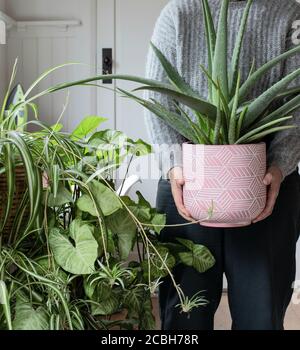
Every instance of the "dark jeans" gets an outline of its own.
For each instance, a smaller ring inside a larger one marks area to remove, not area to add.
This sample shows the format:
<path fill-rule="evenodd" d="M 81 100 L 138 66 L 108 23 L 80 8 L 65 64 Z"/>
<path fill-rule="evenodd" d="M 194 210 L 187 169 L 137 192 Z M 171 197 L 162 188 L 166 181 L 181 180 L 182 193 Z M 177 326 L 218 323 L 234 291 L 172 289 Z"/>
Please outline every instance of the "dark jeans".
<path fill-rule="evenodd" d="M 283 329 L 284 316 L 292 295 L 292 285 L 295 278 L 295 257 L 296 243 L 299 237 L 300 191 L 300 178 L 297 171 L 286 178 L 282 185 L 280 193 L 272 216 L 263 221 L 248 227 L 231 229 L 209 228 L 201 226 L 197 224 L 178 228 L 165 228 L 161 234 L 161 241 L 166 242 L 172 242 L 177 237 L 188 239 L 208 247 L 216 259 L 216 265 L 206 273 L 200 274 L 193 268 L 180 264 L 175 267 L 173 272 L 176 280 L 187 296 L 191 297 L 199 291 L 204 291 L 203 294 L 210 303 L 206 306 L 196 309 L 188 315 L 180 312 L 180 308 L 174 307 L 180 302 L 172 283 L 168 277 L 164 279 L 159 292 L 162 323 L 162 330 L 213 330 L 214 315 L 218 307 L 222 292 L 223 273 L 225 273 L 228 283 L 228 293 L 230 310 L 233 322 L 232 328 L 238 330 L 279 330 Z M 171 194 L 170 182 L 161 179 L 158 189 L 157 207 L 159 211 L 167 214 L 167 224 L 178 224 L 185 223 L 184 219 L 179 216 Z"/>

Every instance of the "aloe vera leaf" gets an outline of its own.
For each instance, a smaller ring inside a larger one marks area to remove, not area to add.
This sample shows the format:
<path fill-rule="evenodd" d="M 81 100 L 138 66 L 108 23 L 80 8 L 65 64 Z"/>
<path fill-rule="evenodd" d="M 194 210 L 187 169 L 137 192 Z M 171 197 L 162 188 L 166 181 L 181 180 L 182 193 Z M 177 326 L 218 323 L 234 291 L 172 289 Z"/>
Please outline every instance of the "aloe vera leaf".
<path fill-rule="evenodd" d="M 148 86 L 144 86 L 133 90 L 135 91 L 139 91 L 144 90 L 156 92 L 160 93 L 172 98 L 186 106 L 200 113 L 208 116 L 213 120 L 215 120 L 217 111 L 215 106 L 204 100 L 198 97 L 196 98 L 180 92 L 173 89 L 167 88 L 152 87 Z"/>
<path fill-rule="evenodd" d="M 248 106 L 246 106 L 242 111 L 239 116 L 237 128 L 236 135 L 236 140 L 240 138 L 240 135 L 243 122 L 245 116 L 248 110 Z"/>
<path fill-rule="evenodd" d="M 228 14 L 229 0 L 222 0 L 221 11 L 218 26 L 214 56 L 213 67 L 213 73 L 212 75 L 213 81 L 219 80 L 221 89 L 224 94 L 227 102 L 229 98 L 228 75 L 227 56 L 228 26 Z M 215 106 L 218 103 L 217 92 L 214 88 L 213 90 L 213 99 Z"/>
<path fill-rule="evenodd" d="M 290 116 L 286 116 L 288 117 L 283 117 L 264 124 L 258 127 L 256 127 L 252 129 L 241 137 L 239 140 L 239 142 L 243 142 L 244 141 L 250 137 L 262 131 L 275 125 L 291 119 L 294 117 Z"/>
<path fill-rule="evenodd" d="M 232 112 L 231 114 L 229 126 L 229 137 L 228 135 L 229 142 L 230 144 L 234 144 L 236 140 L 235 138 L 236 136 L 237 117 L 236 115 L 238 106 L 239 98 L 239 91 L 241 78 L 240 71 L 238 74 L 236 86 L 235 96 L 234 96 Z"/>
<path fill-rule="evenodd" d="M 170 111 L 162 105 L 155 101 L 154 103 L 138 97 L 128 92 L 121 89 L 117 89 L 127 97 L 135 101 L 153 113 L 162 120 L 166 123 L 172 128 L 187 139 L 195 143 L 199 142 L 198 141 L 193 129 L 189 127 L 185 121 L 182 116 Z"/>
<path fill-rule="evenodd" d="M 217 145 L 219 140 L 220 132 L 222 125 L 222 117 L 221 104 L 220 97 L 218 101 L 217 117 L 215 125 L 214 133 L 213 138 L 213 144 L 216 145 Z"/>
<path fill-rule="evenodd" d="M 246 96 L 256 83 L 256 82 L 264 76 L 264 74 L 275 66 L 282 61 L 287 59 L 300 52 L 300 45 L 297 46 L 287 51 L 266 63 L 257 70 L 254 72 L 252 74 L 242 85 L 240 91 L 240 102 L 244 101 Z"/>
<path fill-rule="evenodd" d="M 243 128 L 246 128 L 253 123 L 270 104 L 280 92 L 284 90 L 294 79 L 300 75 L 300 68 L 295 71 L 289 74 L 281 80 L 267 90 L 253 101 L 249 106 L 249 108 L 243 124 Z"/>
<path fill-rule="evenodd" d="M 276 110 L 274 111 L 270 114 L 266 116 L 262 119 L 257 122 L 254 127 L 258 127 L 275 119 L 292 112 L 299 108 L 300 108 L 300 95 L 294 98 L 286 103 Z"/>
<path fill-rule="evenodd" d="M 253 1 L 254 0 L 248 0 L 242 19 L 236 42 L 233 53 L 230 73 L 229 78 L 230 93 L 231 98 L 234 94 L 239 72 L 239 68 L 240 56 L 245 32 L 247 25 L 250 9 L 252 5 Z"/>
<path fill-rule="evenodd" d="M 214 55 L 215 48 L 216 42 L 216 34 L 214 25 L 210 8 L 207 0 L 202 0 L 202 4 L 204 19 L 205 23 L 206 37 L 208 52 L 208 70 L 210 75 L 212 76 Z M 209 84 L 209 100 L 212 101 L 212 85 L 210 81 Z"/>
<path fill-rule="evenodd" d="M 255 141 L 259 140 L 268 135 L 274 133 L 281 131 L 297 128 L 295 127 L 297 126 L 291 125 L 287 126 L 281 126 L 269 129 L 257 134 L 253 135 L 253 136 L 246 139 L 244 139 L 243 143 L 252 143 Z M 238 144 L 242 143 L 243 142 L 239 140 L 235 143 Z"/>
<path fill-rule="evenodd" d="M 160 50 L 151 42 L 151 46 L 155 53 L 170 81 L 176 88 L 185 93 L 195 97 L 198 97 L 196 93 L 184 80 L 179 74 L 177 71 Z"/>

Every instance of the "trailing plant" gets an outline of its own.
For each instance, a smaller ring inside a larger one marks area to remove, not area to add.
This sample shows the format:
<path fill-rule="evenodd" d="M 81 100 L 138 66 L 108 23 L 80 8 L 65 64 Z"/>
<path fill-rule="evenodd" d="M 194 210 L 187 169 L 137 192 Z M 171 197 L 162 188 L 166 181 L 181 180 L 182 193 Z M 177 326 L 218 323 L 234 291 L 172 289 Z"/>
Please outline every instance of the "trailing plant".
<path fill-rule="evenodd" d="M 214 265 L 214 259 L 207 248 L 183 240 L 168 246 L 159 242 L 159 235 L 165 224 L 165 215 L 158 213 L 138 191 L 136 201 L 126 195 L 120 195 L 116 187 L 115 173 L 122 164 L 129 166 L 132 158 L 147 155 L 152 148 L 141 140 L 133 141 L 121 132 L 112 130 L 97 130 L 106 119 L 96 116 L 86 116 L 72 133 L 65 133 L 59 119 L 56 124 L 50 127 L 38 120 L 38 108 L 33 101 L 49 92 L 44 91 L 31 97 L 33 90 L 42 79 L 59 67 L 49 70 L 13 103 L 7 103 L 16 70 L 15 66 L 8 93 L 4 100 L 0 121 L 1 173 L 7 180 L 6 201 L 1 201 L 0 265 L 0 329 L 32 330 L 101 329 L 151 329 L 155 327 L 151 297 L 164 277 L 171 278 L 177 291 L 182 312 L 188 313 L 193 309 L 203 305 L 203 296 L 197 295 L 189 299 L 173 278 L 172 269 L 177 264 L 184 263 L 202 273 Z M 7 216 L 15 202 L 15 167 L 24 169 L 26 176 L 26 190 L 18 208 L 12 228 L 8 235 L 4 233 Z M 25 119 L 30 109 L 34 112 L 35 120 Z M 34 125 L 37 131 L 29 132 L 28 125 Z M 139 253 L 137 258 L 132 253 L 134 249 Z"/>
<path fill-rule="evenodd" d="M 155 99 L 146 100 L 128 91 L 117 89 L 121 94 L 135 101 L 156 115 L 188 140 L 196 144 L 207 144 L 211 145 L 226 144 L 238 144 L 259 142 L 267 135 L 295 127 L 287 123 L 292 119 L 291 113 L 300 107 L 300 87 L 288 89 L 289 84 L 300 75 L 300 69 L 294 70 L 253 100 L 247 99 L 251 90 L 273 67 L 300 52 L 300 46 L 295 47 L 271 60 L 255 70 L 254 63 L 246 81 L 242 82 L 240 71 L 240 60 L 249 13 L 253 0 L 248 0 L 237 36 L 230 65 L 227 63 L 228 51 L 227 47 L 228 35 L 228 27 L 227 20 L 228 16 L 229 0 L 223 0 L 222 2 L 218 25 L 215 26 L 211 10 L 207 0 L 201 0 L 202 2 L 208 52 L 208 67 L 201 67 L 201 73 L 206 76 L 208 83 L 208 98 L 204 99 L 199 93 L 186 83 L 184 79 L 158 48 L 153 43 L 151 45 L 168 78 L 169 83 L 134 76 L 122 75 L 103 75 L 69 83 L 64 83 L 51 88 L 48 92 L 53 92 L 73 86 L 80 85 L 89 85 L 94 81 L 115 79 L 132 81 L 143 85 L 133 91 L 150 91 L 168 96 L 173 101 L 174 107 L 171 111 Z M 280 107 L 276 107 L 279 101 Z"/>

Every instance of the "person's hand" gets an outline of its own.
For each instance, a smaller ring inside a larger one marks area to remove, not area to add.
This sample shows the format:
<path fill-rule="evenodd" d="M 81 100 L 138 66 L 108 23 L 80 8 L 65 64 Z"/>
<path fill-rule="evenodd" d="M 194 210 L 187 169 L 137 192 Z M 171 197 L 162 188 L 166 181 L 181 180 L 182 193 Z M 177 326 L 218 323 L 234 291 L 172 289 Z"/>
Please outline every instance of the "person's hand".
<path fill-rule="evenodd" d="M 283 175 L 279 167 L 275 166 L 271 166 L 268 170 L 266 175 L 264 179 L 264 184 L 268 186 L 267 199 L 267 201 L 266 206 L 264 210 L 252 223 L 256 223 L 265 219 L 272 214 L 280 189 L 283 179 Z"/>
<path fill-rule="evenodd" d="M 185 182 L 183 176 L 183 171 L 181 167 L 173 167 L 169 172 L 169 176 L 171 185 L 172 193 L 175 203 L 176 206 L 179 213 L 185 220 L 190 221 L 194 221 L 187 209 L 184 207 L 183 198 L 183 192 L 182 188 Z"/>

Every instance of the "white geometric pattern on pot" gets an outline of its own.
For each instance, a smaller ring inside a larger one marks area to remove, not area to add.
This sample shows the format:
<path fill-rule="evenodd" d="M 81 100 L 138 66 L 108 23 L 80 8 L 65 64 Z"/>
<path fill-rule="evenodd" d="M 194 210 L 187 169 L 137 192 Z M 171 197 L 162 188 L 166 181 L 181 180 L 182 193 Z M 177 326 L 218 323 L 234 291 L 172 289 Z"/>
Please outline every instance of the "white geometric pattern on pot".
<path fill-rule="evenodd" d="M 241 145 L 229 145 L 215 146 L 183 144 L 183 159 L 184 175 L 186 183 L 184 187 L 184 204 L 194 218 L 200 221 L 202 225 L 224 227 L 233 227 L 249 225 L 264 209 L 266 200 L 266 187 L 263 183 L 263 178 L 266 171 L 266 147 L 264 143 L 259 144 Z"/>

